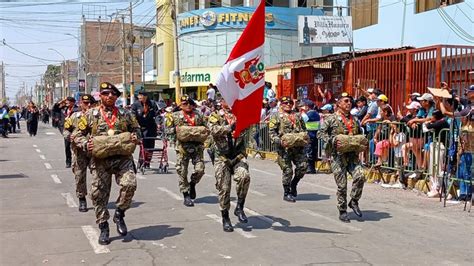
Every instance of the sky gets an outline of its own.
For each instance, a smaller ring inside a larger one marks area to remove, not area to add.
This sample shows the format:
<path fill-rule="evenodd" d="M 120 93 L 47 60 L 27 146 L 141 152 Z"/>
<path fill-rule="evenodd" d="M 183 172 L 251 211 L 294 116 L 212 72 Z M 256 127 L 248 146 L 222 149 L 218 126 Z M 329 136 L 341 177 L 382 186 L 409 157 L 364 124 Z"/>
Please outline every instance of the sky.
<path fill-rule="evenodd" d="M 40 79 L 40 75 L 44 73 L 47 64 L 59 64 L 64 58 L 75 60 L 78 56 L 78 36 L 83 12 L 88 17 L 96 17 L 102 13 L 102 21 L 108 21 L 120 10 L 128 7 L 129 3 L 125 1 L 100 1 L 95 0 L 83 1 L 74 1 L 37 2 L 11 1 L 1 1 L 0 6 L 0 60 L 5 63 L 7 96 L 13 99 L 17 91 L 25 84 L 28 89 L 35 85 Z M 404 3 L 406 1 L 406 9 L 405 32 L 403 46 L 423 47 L 438 44 L 474 45 L 474 0 L 467 0 L 463 3 L 445 8 L 441 11 L 435 10 L 414 15 L 414 0 L 380 0 L 379 23 L 375 25 L 358 30 L 354 32 L 354 48 L 361 49 L 395 47 L 401 46 Z M 154 26 L 155 6 L 155 0 L 135 0 L 134 5 L 134 23 L 143 25 Z M 335 5 L 347 5 L 347 0 L 334 0 Z M 347 51 L 347 48 L 335 48 L 334 52 Z M 3 45 L 2 40 L 8 45 L 16 49 Z"/>

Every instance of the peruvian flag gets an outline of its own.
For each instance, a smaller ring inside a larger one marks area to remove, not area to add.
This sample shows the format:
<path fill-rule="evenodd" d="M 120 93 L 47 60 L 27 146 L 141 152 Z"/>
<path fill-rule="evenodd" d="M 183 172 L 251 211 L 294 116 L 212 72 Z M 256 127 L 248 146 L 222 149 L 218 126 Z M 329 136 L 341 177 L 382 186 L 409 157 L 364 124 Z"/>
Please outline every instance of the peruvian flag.
<path fill-rule="evenodd" d="M 238 137 L 242 131 L 252 125 L 260 122 L 261 106 L 262 106 L 264 85 L 265 81 L 264 76 L 264 68 L 263 59 L 264 55 L 265 23 L 265 1 L 262 0 L 256 10 L 233 49 L 222 70 L 217 80 L 216 85 L 227 104 L 232 108 L 232 112 L 236 117 L 236 127 L 234 133 L 234 138 Z"/>

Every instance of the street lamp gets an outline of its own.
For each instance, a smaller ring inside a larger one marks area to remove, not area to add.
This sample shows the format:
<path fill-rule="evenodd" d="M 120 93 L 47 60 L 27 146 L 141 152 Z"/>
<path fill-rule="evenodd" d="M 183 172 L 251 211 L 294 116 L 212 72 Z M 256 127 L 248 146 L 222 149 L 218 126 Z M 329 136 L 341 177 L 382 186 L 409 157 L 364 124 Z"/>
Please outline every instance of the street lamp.
<path fill-rule="evenodd" d="M 67 63 L 65 56 L 57 50 L 53 48 L 49 48 L 47 49 L 55 52 L 60 55 L 63 59 L 64 64 L 65 68 L 64 69 L 61 65 L 62 78 L 61 76 L 61 98 L 62 98 L 66 95 L 68 95 L 67 91 L 65 87 L 65 76 L 69 75 L 68 74 Z"/>

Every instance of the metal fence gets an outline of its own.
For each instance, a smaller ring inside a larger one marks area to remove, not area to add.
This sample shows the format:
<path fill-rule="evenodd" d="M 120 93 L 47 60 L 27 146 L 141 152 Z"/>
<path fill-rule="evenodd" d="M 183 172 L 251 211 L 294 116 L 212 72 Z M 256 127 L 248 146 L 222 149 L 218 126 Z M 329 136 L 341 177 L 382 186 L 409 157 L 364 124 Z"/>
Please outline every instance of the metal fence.
<path fill-rule="evenodd" d="M 450 133 L 449 128 L 443 129 L 437 133 L 428 129 L 425 125 L 419 124 L 407 126 L 407 124 L 398 122 L 384 123 L 379 122 L 368 127 L 374 130 L 365 132 L 369 140 L 369 145 L 366 151 L 360 153 L 361 162 L 368 168 L 372 168 L 379 165 L 381 169 L 395 172 L 399 175 L 416 177 L 418 179 L 425 179 L 430 178 L 435 182 L 443 175 L 446 153 L 449 148 Z M 256 152 L 268 152 L 272 153 L 276 152 L 276 147 L 271 143 L 268 125 L 267 123 L 260 123 L 252 128 L 247 138 L 249 148 Z M 318 160 L 327 161 L 332 159 L 326 155 L 324 149 L 324 143 L 318 139 Z"/>

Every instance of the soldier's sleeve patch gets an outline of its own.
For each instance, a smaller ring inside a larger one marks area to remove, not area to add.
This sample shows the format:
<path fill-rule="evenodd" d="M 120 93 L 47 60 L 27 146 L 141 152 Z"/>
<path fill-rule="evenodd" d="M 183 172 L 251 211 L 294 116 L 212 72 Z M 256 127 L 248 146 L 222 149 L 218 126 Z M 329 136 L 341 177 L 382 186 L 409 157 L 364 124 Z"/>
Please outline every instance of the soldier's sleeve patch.
<path fill-rule="evenodd" d="M 209 122 L 214 124 L 215 123 L 219 122 L 218 121 L 218 118 L 214 115 L 213 115 L 209 118 Z"/>
<path fill-rule="evenodd" d="M 166 118 L 166 126 L 168 127 L 172 126 L 173 122 L 173 118 L 174 117 L 170 116 Z"/>
<path fill-rule="evenodd" d="M 72 119 L 68 118 L 65 120 L 64 127 L 65 129 L 69 129 L 72 125 L 71 120 Z"/>
<path fill-rule="evenodd" d="M 271 118 L 273 119 L 270 119 L 269 123 L 269 127 L 271 128 L 275 127 L 275 126 L 277 122 L 275 118 Z"/>
<path fill-rule="evenodd" d="M 85 130 L 87 127 L 87 120 L 85 116 L 81 116 L 81 117 L 78 122 L 78 129 L 83 130 Z"/>

